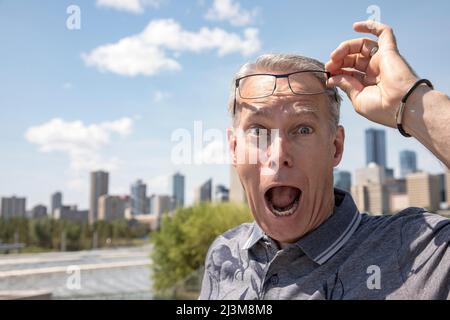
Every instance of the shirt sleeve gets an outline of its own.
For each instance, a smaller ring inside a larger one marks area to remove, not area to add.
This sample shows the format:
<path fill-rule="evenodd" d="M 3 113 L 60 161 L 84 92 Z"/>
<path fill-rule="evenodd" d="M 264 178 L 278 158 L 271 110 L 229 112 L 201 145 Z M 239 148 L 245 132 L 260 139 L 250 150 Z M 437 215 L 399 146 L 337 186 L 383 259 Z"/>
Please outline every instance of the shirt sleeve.
<path fill-rule="evenodd" d="M 449 247 L 450 237 L 450 220 L 439 215 L 427 212 L 423 209 L 415 208 L 409 208 L 403 219 L 401 230 L 401 244 L 398 254 L 400 271 L 404 282 L 405 288 L 409 296 L 416 299 L 450 299 L 450 251 Z"/>

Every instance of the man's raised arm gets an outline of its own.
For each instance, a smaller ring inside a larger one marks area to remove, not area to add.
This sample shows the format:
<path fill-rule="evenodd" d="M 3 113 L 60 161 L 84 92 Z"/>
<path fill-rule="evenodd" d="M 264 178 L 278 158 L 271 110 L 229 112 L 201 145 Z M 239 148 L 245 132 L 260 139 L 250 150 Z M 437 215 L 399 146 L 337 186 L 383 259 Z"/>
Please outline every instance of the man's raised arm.
<path fill-rule="evenodd" d="M 355 31 L 374 34 L 378 37 L 378 42 L 367 38 L 363 38 L 344 41 L 333 51 L 325 67 L 333 75 L 328 82 L 328 86 L 338 86 L 347 93 L 356 111 L 363 116 L 372 121 L 391 127 L 396 128 L 396 115 L 402 99 L 409 90 L 419 79 L 412 69 L 399 53 L 395 38 L 392 30 L 389 26 L 372 21 L 356 22 L 353 27 Z M 450 169 L 450 97 L 423 84 L 416 88 L 408 98 L 405 105 L 403 115 L 400 120 L 405 132 L 418 140 Z"/>

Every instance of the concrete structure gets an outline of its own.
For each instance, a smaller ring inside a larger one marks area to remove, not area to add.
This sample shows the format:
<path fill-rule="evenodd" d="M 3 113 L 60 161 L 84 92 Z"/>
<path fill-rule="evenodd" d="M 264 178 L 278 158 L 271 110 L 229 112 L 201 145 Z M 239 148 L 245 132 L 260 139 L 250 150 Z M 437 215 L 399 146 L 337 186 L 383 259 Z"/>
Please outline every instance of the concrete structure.
<path fill-rule="evenodd" d="M 361 168 L 356 170 L 355 177 L 355 185 L 365 185 L 370 183 L 379 184 L 384 184 L 386 180 L 385 173 L 385 168 L 382 167 L 374 163 L 370 163 L 367 167 Z"/>
<path fill-rule="evenodd" d="M 89 213 L 91 213 L 87 210 L 78 210 L 77 206 L 75 205 L 71 205 L 73 206 L 63 206 L 55 210 L 54 218 L 57 219 L 65 220 L 82 223 L 85 223 L 89 221 Z"/>
<path fill-rule="evenodd" d="M 365 131 L 366 158 L 366 165 L 373 162 L 382 167 L 386 168 L 387 164 L 386 159 L 386 145 L 385 130 L 379 129 L 370 128 Z"/>
<path fill-rule="evenodd" d="M 22 197 L 11 196 L 13 197 L 2 197 L 1 200 L 0 217 L 5 219 L 14 218 L 24 218 L 26 215 L 26 199 L 25 197 L 21 198 Z"/>
<path fill-rule="evenodd" d="M 385 186 L 381 184 L 373 183 L 369 183 L 364 185 L 358 185 L 352 186 L 351 191 L 353 197 L 356 204 L 358 208 L 361 212 L 367 212 L 371 214 L 377 215 L 386 214 L 390 212 L 389 207 L 389 194 Z"/>
<path fill-rule="evenodd" d="M 409 205 L 415 207 L 421 207 L 426 209 L 431 212 L 435 212 L 440 209 L 439 182 L 439 177 L 425 172 L 418 172 L 407 175 L 406 179 L 407 187 L 407 192 L 409 200 Z"/>
<path fill-rule="evenodd" d="M 402 150 L 399 155 L 400 159 L 399 158 L 400 164 L 400 174 L 402 178 L 405 178 L 408 174 L 417 172 L 417 159 L 416 154 L 414 151 L 406 150 Z"/>
<path fill-rule="evenodd" d="M 39 218 L 46 217 L 47 215 L 47 207 L 43 205 L 37 205 L 33 207 L 31 211 L 31 218 L 37 219 Z"/>
<path fill-rule="evenodd" d="M 211 202 L 212 200 L 212 179 L 208 179 L 205 183 L 202 184 L 199 188 L 195 190 L 195 198 L 194 202 L 198 203 L 203 202 Z"/>
<path fill-rule="evenodd" d="M 90 202 L 89 219 L 89 223 L 93 223 L 98 220 L 98 200 L 100 196 L 108 194 L 109 176 L 108 172 L 100 171 L 91 172 L 90 179 Z"/>
<path fill-rule="evenodd" d="M 139 215 L 147 213 L 149 211 L 147 207 L 147 188 L 146 184 L 141 181 L 142 180 L 137 180 L 136 182 L 131 185 L 131 193 L 130 200 L 131 214 L 134 215 Z"/>
<path fill-rule="evenodd" d="M 51 209 L 50 213 L 53 217 L 54 215 L 54 211 L 58 208 L 60 208 L 63 204 L 63 196 L 61 192 L 57 191 L 51 195 Z"/>
<path fill-rule="evenodd" d="M 175 207 L 176 208 L 180 207 L 184 207 L 185 200 L 185 177 L 178 172 L 173 175 L 172 180 L 172 195 L 174 199 Z"/>
<path fill-rule="evenodd" d="M 245 191 L 242 185 L 238 175 L 234 167 L 230 165 L 230 187 L 229 196 L 230 202 L 245 203 L 247 203 L 247 200 Z"/>
<path fill-rule="evenodd" d="M 120 196 L 104 195 L 99 198 L 98 220 L 110 221 L 114 220 L 123 219 L 125 218 L 125 214 L 126 202 L 127 201 L 126 197 Z"/>
<path fill-rule="evenodd" d="M 333 172 L 334 186 L 337 188 L 350 192 L 351 190 L 351 173 L 347 171 L 342 171 L 334 168 Z"/>
<path fill-rule="evenodd" d="M 409 207 L 409 199 L 407 194 L 405 193 L 390 193 L 389 196 L 389 208 L 391 213 L 396 213 L 400 211 Z"/>
<path fill-rule="evenodd" d="M 156 215 L 158 216 L 164 213 L 172 211 L 174 205 L 173 204 L 173 199 L 171 196 L 167 195 L 152 195 L 151 198 L 152 210 L 152 215 Z"/>

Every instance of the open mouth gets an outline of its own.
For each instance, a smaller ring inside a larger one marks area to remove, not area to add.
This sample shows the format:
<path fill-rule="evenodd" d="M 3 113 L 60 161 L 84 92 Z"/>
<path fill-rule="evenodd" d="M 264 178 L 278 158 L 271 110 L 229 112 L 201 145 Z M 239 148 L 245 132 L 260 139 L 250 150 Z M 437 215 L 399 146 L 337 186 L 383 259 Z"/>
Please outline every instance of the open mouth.
<path fill-rule="evenodd" d="M 266 191 L 264 196 L 268 207 L 271 212 L 276 216 L 281 217 L 289 216 L 293 214 L 298 207 L 300 199 L 302 193 L 300 189 L 295 187 L 289 186 L 277 186 L 271 188 Z"/>

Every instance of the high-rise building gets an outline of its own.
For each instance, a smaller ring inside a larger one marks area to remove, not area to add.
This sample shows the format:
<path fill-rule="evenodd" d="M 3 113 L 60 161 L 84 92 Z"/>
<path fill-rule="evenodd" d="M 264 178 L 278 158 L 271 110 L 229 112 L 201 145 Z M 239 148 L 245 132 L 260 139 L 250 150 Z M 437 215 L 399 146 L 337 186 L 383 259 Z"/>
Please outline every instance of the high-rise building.
<path fill-rule="evenodd" d="M 243 203 L 247 203 L 246 194 L 236 170 L 232 165 L 230 168 L 230 183 L 229 198 L 231 202 Z"/>
<path fill-rule="evenodd" d="M 102 171 L 95 171 L 91 172 L 90 189 L 90 200 L 89 221 L 91 224 L 98 220 L 98 200 L 100 196 L 108 194 L 109 176 L 108 172 Z"/>
<path fill-rule="evenodd" d="M 44 205 L 37 205 L 33 207 L 31 211 L 31 218 L 37 219 L 39 218 L 46 217 L 47 215 L 47 207 Z"/>
<path fill-rule="evenodd" d="M 10 197 L 2 197 L 1 202 L 1 206 L 0 215 L 1 217 L 6 219 L 13 218 L 25 217 L 26 215 L 26 198 L 21 198 L 14 196 Z"/>
<path fill-rule="evenodd" d="M 98 220 L 110 221 L 120 219 L 124 219 L 125 217 L 126 197 L 120 196 L 104 195 L 99 198 L 98 216 Z"/>
<path fill-rule="evenodd" d="M 185 177 L 178 172 L 173 175 L 172 180 L 172 195 L 174 199 L 175 204 L 175 208 L 182 207 L 184 207 L 185 186 Z"/>
<path fill-rule="evenodd" d="M 54 218 L 57 219 L 71 221 L 81 223 L 85 223 L 89 221 L 89 213 L 91 213 L 87 210 L 78 210 L 77 205 L 65 206 L 64 205 L 59 208 L 55 209 L 55 211 Z"/>
<path fill-rule="evenodd" d="M 212 179 L 209 179 L 199 187 L 195 192 L 195 201 L 196 203 L 203 202 L 211 202 L 212 200 Z"/>
<path fill-rule="evenodd" d="M 414 151 L 406 150 L 404 150 L 399 153 L 400 158 L 400 173 L 402 178 L 405 178 L 408 174 L 417 172 L 417 161 L 416 154 Z"/>
<path fill-rule="evenodd" d="M 419 207 L 424 208 L 431 212 L 434 212 L 440 209 L 439 181 L 439 177 L 425 172 L 418 172 L 416 173 L 412 173 L 406 176 L 407 190 L 409 201 L 409 205 L 413 207 Z"/>
<path fill-rule="evenodd" d="M 131 199 L 130 197 L 131 212 L 132 216 L 144 214 L 148 212 L 146 205 L 147 205 L 146 186 L 147 185 L 140 180 L 138 180 L 133 184 L 131 186 Z"/>
<path fill-rule="evenodd" d="M 58 192 L 53 193 L 51 197 L 51 212 L 50 212 L 52 216 L 54 215 L 54 211 L 62 206 L 63 197 L 62 193 L 58 191 Z"/>
<path fill-rule="evenodd" d="M 370 163 L 367 167 L 361 168 L 356 170 L 355 177 L 355 184 L 358 185 L 365 185 L 371 183 L 380 184 L 384 184 L 386 180 L 385 174 L 385 170 L 386 169 L 381 166 L 374 163 Z"/>
<path fill-rule="evenodd" d="M 223 185 L 217 185 L 215 189 L 215 201 L 220 202 L 228 202 L 229 200 L 229 189 L 227 188 Z"/>
<path fill-rule="evenodd" d="M 358 185 L 352 186 L 351 190 L 352 196 L 358 208 L 362 212 L 367 212 L 371 214 L 377 215 L 386 214 L 390 212 L 389 207 L 389 194 L 385 186 L 381 184 L 375 183 L 368 183 L 363 185 Z"/>
<path fill-rule="evenodd" d="M 336 169 L 334 169 L 333 173 L 334 183 L 334 187 L 350 192 L 351 188 L 351 173 L 347 171 L 343 171 Z"/>
<path fill-rule="evenodd" d="M 173 207 L 173 199 L 171 196 L 167 195 L 152 195 L 151 198 L 150 196 L 151 200 L 152 209 L 151 211 L 153 215 L 160 215 L 171 211 Z"/>
<path fill-rule="evenodd" d="M 366 157 L 366 165 L 367 165 L 373 162 L 380 166 L 385 168 L 387 164 L 386 161 L 386 145 L 385 130 L 381 129 L 370 128 L 365 131 Z"/>

